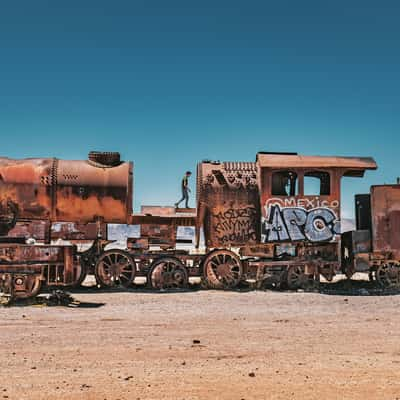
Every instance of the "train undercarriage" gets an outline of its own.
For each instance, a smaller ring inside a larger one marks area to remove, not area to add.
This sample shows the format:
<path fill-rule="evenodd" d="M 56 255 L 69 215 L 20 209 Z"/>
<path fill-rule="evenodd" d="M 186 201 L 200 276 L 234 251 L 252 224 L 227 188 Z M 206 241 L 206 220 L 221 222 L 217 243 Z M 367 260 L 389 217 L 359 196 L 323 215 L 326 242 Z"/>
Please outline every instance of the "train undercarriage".
<path fill-rule="evenodd" d="M 94 275 L 98 287 L 131 289 L 145 285 L 147 289 L 164 291 L 191 288 L 194 281 L 202 288 L 230 290 L 244 286 L 251 289 L 304 290 L 317 290 L 321 278 L 330 283 L 337 274 L 343 273 L 349 278 L 357 271 L 344 268 L 338 261 L 322 259 L 317 257 L 305 259 L 285 255 L 275 259 L 248 255 L 248 249 L 213 249 L 205 254 L 191 254 L 187 251 L 171 249 L 170 250 L 138 251 L 117 248 L 104 250 L 106 243 L 94 242 L 93 247 L 82 253 L 77 253 L 74 246 L 4 244 L 0 245 L 0 290 L 5 294 L 16 299 L 23 299 L 36 296 L 42 288 L 53 289 L 58 288 L 69 289 L 79 287 L 88 275 Z M 362 271 L 381 288 L 400 288 L 400 262 L 393 260 L 375 257 L 371 259 L 370 267 Z"/>
<path fill-rule="evenodd" d="M 236 250 L 228 249 L 214 249 L 206 254 L 190 254 L 184 251 L 178 251 L 150 252 L 137 254 L 122 250 L 109 250 L 103 253 L 91 272 L 95 275 L 98 285 L 104 287 L 111 287 L 115 286 L 132 287 L 135 282 L 135 278 L 145 278 L 146 287 L 156 290 L 180 289 L 189 288 L 190 278 L 198 278 L 201 282 L 203 288 L 231 290 L 243 284 L 255 289 L 273 288 L 294 290 L 301 289 L 307 290 L 317 288 L 321 278 L 330 283 L 337 274 L 343 274 L 350 279 L 356 271 L 344 270 L 338 261 L 315 259 L 314 260 L 284 259 L 276 260 L 259 257 L 241 257 Z M 361 272 L 365 273 L 369 278 L 383 288 L 390 287 L 400 287 L 400 263 L 393 260 L 382 260 L 372 260 L 370 268 Z"/>
<path fill-rule="evenodd" d="M 86 251 L 78 251 L 76 245 L 34 244 L 26 244 L 23 238 L 4 238 L 0 244 L 0 292 L 16 299 L 23 299 L 36 296 L 42 289 L 67 289 L 79 287 L 89 275 L 94 275 L 97 287 L 131 289 L 144 286 L 152 290 L 167 290 L 188 289 L 195 284 L 202 288 L 230 290 L 241 287 L 256 289 L 299 290 L 317 290 L 321 279 L 330 283 L 337 274 L 343 274 L 349 279 L 357 272 L 362 272 L 380 288 L 400 288 L 400 261 L 391 258 L 391 253 L 358 253 L 349 257 L 349 240 L 345 239 L 350 233 L 343 235 L 343 241 L 314 244 L 304 242 L 274 243 L 250 245 L 233 248 L 216 248 L 200 251 L 193 248 L 189 250 L 176 249 L 176 236 L 164 238 L 156 237 L 143 237 L 132 239 L 127 239 L 125 248 L 113 248 L 113 242 L 105 239 L 95 239 Z M 93 233 L 107 231 L 102 227 Z"/>

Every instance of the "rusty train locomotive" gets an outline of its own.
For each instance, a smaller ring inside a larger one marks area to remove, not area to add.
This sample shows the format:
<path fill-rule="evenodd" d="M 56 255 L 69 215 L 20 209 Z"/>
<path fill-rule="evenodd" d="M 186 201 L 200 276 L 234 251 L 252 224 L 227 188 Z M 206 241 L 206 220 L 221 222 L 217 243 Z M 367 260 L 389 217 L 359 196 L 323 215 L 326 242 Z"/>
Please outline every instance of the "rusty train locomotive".
<path fill-rule="evenodd" d="M 318 283 L 321 275 L 329 282 L 338 271 L 351 277 L 355 272 L 364 272 L 383 286 L 399 286 L 400 279 L 400 185 L 373 186 L 369 194 L 356 196 L 357 230 L 340 234 L 340 194 L 342 177 L 362 177 L 366 171 L 378 168 L 373 158 L 302 156 L 292 153 L 258 153 L 255 162 L 200 162 L 197 169 L 197 209 L 174 209 L 170 207 L 142 207 L 141 214 L 133 214 L 133 163 L 121 161 L 118 153 L 90 152 L 88 160 L 70 161 L 55 159 L 26 159 L 22 160 L 0 159 L 0 289 L 17 298 L 34 297 L 42 287 L 69 287 L 79 285 L 88 273 L 94 274 L 98 284 L 104 287 L 131 286 L 137 276 L 145 277 L 148 285 L 155 289 L 181 288 L 188 285 L 190 277 L 201 277 L 208 287 L 231 289 L 245 281 L 259 287 L 269 285 L 294 289 Z M 140 238 L 128 238 L 126 249 L 105 249 L 108 241 L 106 225 L 111 224 L 141 225 Z M 178 226 L 191 226 L 195 228 L 196 249 L 200 244 L 200 237 L 204 237 L 204 251 L 179 250 L 176 232 Z M 76 242 L 88 242 L 91 246 L 84 251 L 77 251 Z M 56 239 L 67 239 L 69 244 L 56 243 Z M 33 236 L 38 243 L 30 243 Z"/>

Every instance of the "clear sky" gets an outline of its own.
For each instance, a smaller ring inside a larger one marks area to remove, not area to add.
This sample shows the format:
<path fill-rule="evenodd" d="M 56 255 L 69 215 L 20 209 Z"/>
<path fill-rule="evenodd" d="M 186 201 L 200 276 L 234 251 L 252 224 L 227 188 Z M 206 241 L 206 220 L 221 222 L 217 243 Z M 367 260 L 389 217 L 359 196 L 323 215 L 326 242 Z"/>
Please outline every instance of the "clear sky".
<path fill-rule="evenodd" d="M 306 154 L 374 156 L 379 166 L 379 171 L 367 173 L 365 179 L 348 179 L 344 186 L 344 215 L 351 215 L 353 192 L 367 192 L 371 184 L 393 182 L 400 173 L 400 2 L 359 0 L 335 1 L 268 1 L 204 0 L 200 1 L 152 0 L 141 1 L 99 0 L 93 1 L 15 0 L 0 2 L 0 120 L 1 154 L 10 157 L 46 156 L 76 159 L 85 158 L 89 150 L 121 151 L 124 159 L 135 161 L 135 210 L 141 204 L 172 204 L 178 199 L 181 175 L 188 169 L 195 171 L 197 161 L 204 159 L 237 160 L 254 160 L 257 151 L 295 151 Z"/>

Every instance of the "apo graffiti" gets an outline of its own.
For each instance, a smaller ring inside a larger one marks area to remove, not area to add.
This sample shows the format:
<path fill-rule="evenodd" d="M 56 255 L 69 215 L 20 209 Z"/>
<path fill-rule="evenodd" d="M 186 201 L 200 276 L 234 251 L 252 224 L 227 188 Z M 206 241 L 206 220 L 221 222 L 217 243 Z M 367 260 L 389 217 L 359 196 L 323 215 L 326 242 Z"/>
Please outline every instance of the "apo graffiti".
<path fill-rule="evenodd" d="M 340 233 L 340 222 L 332 209 L 325 207 L 317 207 L 309 210 L 299 207 L 282 207 L 278 203 L 270 206 L 265 206 L 267 218 L 263 219 L 262 224 L 262 242 L 285 241 L 289 240 L 294 241 L 308 240 L 312 242 L 316 242 L 329 241 L 333 239 L 335 235 Z"/>
<path fill-rule="evenodd" d="M 217 240 L 220 244 L 227 243 L 244 243 L 258 240 L 257 239 L 256 227 L 258 223 L 257 212 L 255 208 L 251 206 L 236 208 L 232 208 L 217 212 L 212 214 L 213 225 Z"/>

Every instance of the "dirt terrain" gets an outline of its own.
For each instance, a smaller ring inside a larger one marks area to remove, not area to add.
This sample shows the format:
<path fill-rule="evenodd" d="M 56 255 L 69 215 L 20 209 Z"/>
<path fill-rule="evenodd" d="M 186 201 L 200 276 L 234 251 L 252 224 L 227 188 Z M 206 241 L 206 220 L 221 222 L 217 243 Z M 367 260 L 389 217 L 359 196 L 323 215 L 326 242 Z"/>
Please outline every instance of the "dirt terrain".
<path fill-rule="evenodd" d="M 263 291 L 241 292 L 201 291 L 178 293 L 131 292 L 112 292 L 74 293 L 74 297 L 84 303 L 79 308 L 38 306 L 18 307 L 0 307 L 0 336 L 1 342 L 0 399 L 108 399 L 247 399 L 400 399 L 400 296 L 355 296 Z"/>

